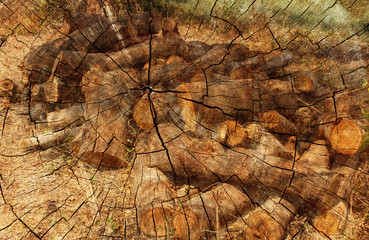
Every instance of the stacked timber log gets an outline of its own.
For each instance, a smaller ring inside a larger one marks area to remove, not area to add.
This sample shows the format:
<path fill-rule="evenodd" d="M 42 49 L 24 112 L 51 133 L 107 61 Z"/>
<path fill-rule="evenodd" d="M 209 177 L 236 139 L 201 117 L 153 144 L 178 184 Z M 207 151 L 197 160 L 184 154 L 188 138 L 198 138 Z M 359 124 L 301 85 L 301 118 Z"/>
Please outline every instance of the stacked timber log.
<path fill-rule="evenodd" d="M 244 239 L 284 239 L 288 232 L 288 226 L 295 216 L 304 215 L 321 231 L 329 236 L 343 231 L 347 204 L 351 193 L 349 183 L 355 169 L 335 164 L 336 158 L 353 167 L 357 161 L 356 155 L 363 140 L 362 123 L 349 114 L 337 116 L 334 107 L 327 102 L 318 107 L 316 100 L 322 94 L 331 94 L 330 90 L 319 85 L 310 73 L 300 72 L 289 73 L 284 68 L 294 60 L 294 53 L 290 51 L 275 52 L 272 57 L 266 58 L 262 52 L 251 51 L 242 44 L 208 44 L 198 41 L 185 41 L 179 36 L 176 23 L 171 19 L 161 17 L 157 11 L 112 19 L 100 15 L 72 16 L 69 35 L 37 47 L 24 60 L 24 70 L 30 91 L 30 105 L 32 121 L 46 122 L 55 134 L 39 135 L 21 142 L 24 149 L 45 149 L 55 145 L 65 144 L 67 137 L 72 136 L 72 141 L 67 142 L 80 160 L 98 169 L 124 168 L 133 163 L 138 225 L 143 235 L 157 238 L 171 236 L 177 239 L 208 239 L 226 231 L 232 239 L 236 235 Z M 12 81 L 2 80 L 0 84 L 1 93 L 12 91 Z M 241 219 L 244 225 L 237 233 L 231 233 L 230 226 Z M 326 227 L 324 221 L 334 226 L 333 230 Z"/>

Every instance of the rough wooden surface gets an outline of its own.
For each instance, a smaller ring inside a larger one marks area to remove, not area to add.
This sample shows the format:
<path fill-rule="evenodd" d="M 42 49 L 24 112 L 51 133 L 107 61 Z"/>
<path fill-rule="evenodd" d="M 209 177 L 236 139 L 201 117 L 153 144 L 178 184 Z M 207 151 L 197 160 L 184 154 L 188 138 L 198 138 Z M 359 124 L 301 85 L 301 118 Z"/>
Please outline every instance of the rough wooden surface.
<path fill-rule="evenodd" d="M 237 1 L 227 7 L 219 8 L 223 3 L 213 2 L 211 13 L 198 19 L 196 8 L 201 6 L 201 1 L 192 7 L 191 17 L 183 22 L 170 1 L 157 9 L 145 1 L 103 1 L 88 0 L 76 4 L 76 11 L 71 11 L 69 6 L 58 6 L 58 10 L 66 8 L 64 23 L 59 25 L 53 20 L 48 27 L 29 26 L 27 21 L 17 25 L 7 37 L 1 36 L 0 65 L 10 71 L 0 77 L 0 133 L 0 239 L 276 239 L 334 239 L 343 237 L 365 239 L 368 181 L 366 128 L 369 108 L 367 101 L 367 50 L 363 31 L 337 34 L 325 30 L 318 25 L 302 30 L 295 25 L 286 26 L 287 19 L 275 21 L 279 14 L 268 16 L 268 11 L 260 12 L 255 5 L 239 16 L 232 11 L 239 7 Z M 45 10 L 25 5 L 46 21 Z M 17 35 L 16 29 L 25 25 L 29 35 Z M 3 3 L 0 13 L 13 7 Z M 43 30 L 34 35 L 29 34 L 33 28 Z M 190 3 L 177 3 L 177 9 Z M 13 53 L 25 48 L 19 57 Z M 46 38 L 44 31 L 54 29 Z M 178 22 L 168 16 L 178 17 Z"/>

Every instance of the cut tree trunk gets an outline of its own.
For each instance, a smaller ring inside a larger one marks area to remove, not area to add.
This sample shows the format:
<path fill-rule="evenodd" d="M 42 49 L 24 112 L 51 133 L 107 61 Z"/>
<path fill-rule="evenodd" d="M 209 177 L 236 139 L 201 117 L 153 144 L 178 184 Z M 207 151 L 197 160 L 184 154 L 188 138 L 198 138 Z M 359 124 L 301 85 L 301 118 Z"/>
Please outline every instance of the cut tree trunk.
<path fill-rule="evenodd" d="M 175 230 L 174 232 L 174 236 L 179 239 L 199 239 L 200 235 L 211 236 L 211 232 L 217 232 L 225 226 L 227 222 L 236 220 L 239 217 L 246 211 L 253 207 L 251 200 L 242 192 L 230 184 L 224 183 L 217 186 L 205 192 L 193 197 L 188 201 L 182 203 L 177 209 L 174 215 L 173 226 Z"/>
<path fill-rule="evenodd" d="M 317 86 L 316 85 L 316 84 L 310 77 L 303 73 L 299 71 L 298 72 L 292 73 L 291 76 L 293 79 L 293 84 L 294 86 L 299 92 L 304 93 L 309 93 L 315 91 Z"/>
<path fill-rule="evenodd" d="M 182 57 L 186 62 L 192 62 L 198 59 L 206 54 L 211 47 L 211 46 L 203 42 L 197 41 L 191 41 L 187 42 L 184 42 L 180 45 L 178 53 L 178 56 Z"/>
<path fill-rule="evenodd" d="M 191 100 L 192 96 L 188 88 L 183 84 L 181 84 L 178 88 L 178 95 L 177 93 L 178 98 L 178 102 L 180 109 L 182 118 L 185 124 L 185 130 L 194 131 L 196 127 L 197 123 L 197 121 L 196 112 L 194 104 Z"/>
<path fill-rule="evenodd" d="M 270 78 L 276 78 L 285 76 L 285 73 L 283 68 L 287 66 L 290 62 L 292 62 L 294 58 L 294 54 L 292 52 L 288 51 L 283 51 L 285 52 L 280 52 L 280 54 L 279 55 L 274 57 L 267 61 L 266 62 L 264 66 L 262 68 L 263 72 L 264 70 Z"/>
<path fill-rule="evenodd" d="M 167 93 L 165 94 L 157 92 L 152 92 L 150 93 L 145 93 L 142 97 L 138 99 L 134 106 L 133 113 L 133 118 L 139 127 L 144 130 L 150 130 L 157 124 L 168 122 L 174 122 L 183 125 L 183 119 L 180 118 L 178 106 L 178 99 L 175 93 Z"/>
<path fill-rule="evenodd" d="M 151 62 L 147 62 L 142 68 L 141 70 L 145 70 L 149 68 L 150 65 L 150 68 L 154 68 L 153 67 L 165 65 L 165 60 L 163 59 L 152 59 Z"/>
<path fill-rule="evenodd" d="M 184 62 L 183 58 L 180 57 L 175 55 L 173 55 L 171 56 L 167 59 L 165 63 L 166 65 L 178 63 L 182 63 Z"/>
<path fill-rule="evenodd" d="M 232 81 L 232 84 L 227 84 L 230 83 L 228 77 L 228 82 L 219 81 L 209 82 L 199 82 L 187 83 L 185 84 L 191 94 L 192 99 L 195 104 L 198 122 L 203 126 L 209 129 L 215 130 L 219 124 L 226 120 L 237 119 L 241 114 L 239 113 L 244 113 L 241 119 L 239 119 L 241 123 L 252 119 L 252 113 L 254 109 L 254 101 L 259 99 L 258 91 L 254 89 L 252 80 L 244 79 L 236 80 Z"/>
<path fill-rule="evenodd" d="M 33 83 L 44 83 L 48 79 L 51 74 L 52 69 L 55 60 L 60 52 L 68 45 L 68 41 L 66 37 L 64 38 L 60 38 L 49 42 L 37 47 L 37 48 L 33 49 L 28 53 L 23 62 L 22 70 L 24 75 L 28 82 Z"/>
<path fill-rule="evenodd" d="M 137 13 L 133 15 L 124 15 L 120 17 L 108 17 L 95 15 L 91 16 L 80 16 L 75 19 L 70 18 L 68 22 L 73 22 L 69 36 L 72 40 L 67 50 L 74 50 L 86 52 L 115 52 L 125 48 L 149 39 L 150 34 L 157 34 L 162 30 L 166 32 L 176 32 L 176 23 L 171 19 L 164 20 L 160 15 L 160 14 L 157 10 L 155 14 L 149 12 Z M 87 22 L 92 19 L 94 21 Z"/>
<path fill-rule="evenodd" d="M 254 78 L 254 73 L 259 73 L 261 70 L 261 68 L 264 64 L 264 60 L 261 54 L 256 56 L 248 59 L 241 62 L 231 62 L 229 67 L 227 68 L 230 68 L 229 74 L 231 79 L 250 79 Z"/>
<path fill-rule="evenodd" d="M 233 176 L 239 177 L 235 181 L 241 180 L 246 185 L 251 185 L 256 182 L 261 182 L 267 186 L 273 186 L 274 189 L 279 189 L 283 190 L 290 180 L 292 173 L 289 169 L 291 168 L 293 163 L 292 158 L 289 152 L 285 150 L 286 159 L 274 156 L 264 155 L 264 152 L 240 148 L 235 151 L 226 149 L 219 143 L 213 140 L 207 141 L 203 141 L 184 135 L 178 127 L 172 124 L 166 123 L 158 126 L 159 132 L 164 142 L 169 154 L 169 160 L 155 129 L 153 129 L 148 135 L 143 135 L 138 144 L 138 150 L 140 144 L 146 144 L 148 149 L 143 152 L 152 152 L 146 163 L 149 167 L 155 167 L 166 173 L 171 174 L 176 173 L 177 180 L 189 178 L 199 185 L 195 187 L 202 187 L 220 181 L 225 182 Z M 178 133 L 172 138 L 167 139 L 165 136 L 171 136 L 170 131 Z M 272 135 L 263 137 L 274 139 Z M 263 148 L 269 148 L 268 144 Z M 176 146 L 182 146 L 180 149 Z M 280 148 L 284 148 L 282 144 Z"/>
<path fill-rule="evenodd" d="M 340 118 L 336 119 L 333 114 L 327 114 L 321 121 L 321 125 L 320 130 L 324 135 L 329 142 L 334 152 L 339 154 L 348 155 L 352 155 L 358 152 L 362 144 L 363 140 L 363 131 L 358 123 L 353 120 Z"/>
<path fill-rule="evenodd" d="M 229 53 L 226 57 L 228 61 L 235 62 L 241 62 L 251 57 L 252 55 L 252 53 L 248 47 L 242 44 L 233 44 L 228 47 L 228 51 Z"/>
<path fill-rule="evenodd" d="M 326 146 L 326 142 L 323 140 L 318 140 L 313 142 L 307 150 L 306 150 L 298 161 L 303 161 L 308 163 L 314 166 L 323 168 L 327 169 L 329 167 L 330 161 L 330 155 Z"/>
<path fill-rule="evenodd" d="M 290 81 L 286 78 L 282 80 L 271 79 L 273 80 L 264 80 L 260 79 L 257 83 L 259 84 L 260 88 L 260 103 L 257 103 L 260 105 L 261 111 L 266 111 L 278 109 L 279 112 L 284 115 L 289 115 L 294 116 L 296 110 L 301 105 L 298 100 L 298 92 L 294 90 L 292 85 Z"/>
<path fill-rule="evenodd" d="M 260 81 L 260 85 L 261 87 L 264 91 L 261 92 L 261 94 L 277 95 L 281 95 L 286 94 L 286 95 L 296 93 L 294 90 L 292 85 L 291 82 L 286 79 L 280 80 L 274 79 L 270 79 L 272 80 L 266 80 Z"/>
<path fill-rule="evenodd" d="M 19 147 L 23 153 L 27 153 L 32 152 L 39 150 L 44 150 L 67 143 L 70 143 L 76 136 L 80 130 L 80 127 L 75 127 L 73 128 L 68 128 L 63 130 L 45 134 L 41 134 L 34 136 L 36 137 L 29 138 L 25 138 L 20 140 Z"/>
<path fill-rule="evenodd" d="M 242 66 L 237 68 L 236 68 L 230 71 L 230 79 L 234 80 L 237 79 L 252 79 L 254 76 L 253 72 L 251 68 L 247 66 Z"/>
<path fill-rule="evenodd" d="M 337 203 L 343 199 L 345 201 L 349 201 L 349 196 L 351 195 L 351 191 L 348 187 L 350 180 L 350 178 L 345 177 L 342 173 L 338 173 L 324 167 L 311 164 L 311 161 L 301 161 L 301 159 L 295 162 L 294 169 L 295 173 L 290 185 L 285 191 L 284 198 L 294 205 L 297 208 L 304 208 L 306 207 L 310 209 L 307 213 L 310 217 L 314 217 L 334 207 Z M 347 173 L 352 172 L 346 170 Z"/>
<path fill-rule="evenodd" d="M 348 221 L 347 219 L 349 211 L 347 204 L 348 206 L 348 204 L 343 201 L 341 201 L 331 209 L 319 215 L 313 220 L 313 224 L 315 228 L 319 231 L 324 232 L 326 235 L 331 236 L 342 234 L 346 226 Z"/>
<path fill-rule="evenodd" d="M 291 204 L 283 200 L 279 204 L 280 198 L 273 198 L 267 200 L 262 206 L 251 213 L 248 217 L 245 224 L 245 230 L 243 231 L 243 235 L 246 239 L 257 240 L 261 239 L 264 240 L 280 240 L 285 239 L 286 234 L 288 225 L 292 220 L 296 211 L 295 207 Z"/>
<path fill-rule="evenodd" d="M 294 215 L 305 216 L 316 229 L 329 235 L 341 233 L 347 214 L 347 206 L 352 192 L 351 181 L 359 162 L 358 150 L 363 141 L 362 120 L 352 120 L 361 118 L 359 104 L 352 95 L 356 93 L 348 88 L 341 91 L 348 96 L 318 84 L 314 74 L 297 71 L 290 74 L 288 67 L 296 52 L 284 51 L 272 51 L 267 54 L 250 50 L 242 44 L 208 44 L 198 41 L 186 41 L 179 36 L 177 24 L 171 18 L 163 19 L 157 11 L 109 18 L 95 15 L 72 19 L 70 34 L 36 48 L 25 59 L 23 70 L 30 84 L 30 117 L 36 123 L 47 123 L 54 133 L 37 135 L 19 142 L 23 152 L 43 150 L 68 143 L 74 156 L 80 161 L 99 170 L 121 169 L 131 165 L 137 226 L 142 237 L 175 239 L 223 238 L 222 233 L 228 233 L 232 239 L 229 227 L 232 222 L 245 223 L 238 232 L 241 239 L 284 239 Z M 18 92 L 11 80 L 1 80 L 0 93 Z M 4 127 L 14 120 L 3 115 Z M 85 22 L 94 18 L 94 23 Z M 328 111 L 336 114 L 322 114 Z"/>
<path fill-rule="evenodd" d="M 151 130 L 154 126 L 154 119 L 153 117 L 154 115 L 152 103 L 149 98 L 148 94 L 145 94 L 135 103 L 133 111 L 133 118 L 140 128 L 144 130 Z"/>
<path fill-rule="evenodd" d="M 172 63 L 174 64 L 160 65 L 155 66 L 153 65 L 151 66 L 150 77 L 148 74 L 148 69 L 145 69 L 139 72 L 140 81 L 144 86 L 148 86 L 149 82 L 151 87 L 155 87 L 157 89 L 174 90 L 181 82 L 186 82 L 194 75 L 196 70 L 194 65 L 192 65 L 185 63 Z M 150 82 L 148 80 L 150 78 Z"/>
<path fill-rule="evenodd" d="M 94 64 L 102 63 L 106 60 L 113 68 L 121 68 L 137 66 L 143 66 L 149 59 L 150 54 L 148 40 L 144 38 L 138 41 L 132 40 L 135 34 L 130 32 L 137 30 L 133 26 L 120 23 L 119 34 L 114 30 L 111 24 L 104 27 L 98 23 L 74 32 L 69 36 L 57 39 L 36 48 L 29 53 L 26 57 L 22 68 L 25 75 L 29 82 L 34 83 L 43 83 L 50 77 L 55 60 L 61 51 L 67 52 L 58 67 L 62 70 L 57 71 L 56 75 L 63 81 L 71 77 L 69 75 L 75 76 L 71 79 L 80 79 L 89 69 Z M 175 40 L 175 38 L 180 39 L 176 34 L 167 33 L 164 38 L 154 37 L 152 42 L 153 50 L 151 54 L 155 58 L 164 57 L 168 57 L 177 51 L 175 46 L 179 46 L 180 42 Z M 117 50 L 125 49 L 131 47 L 129 50 L 121 52 Z M 145 36 L 149 35 L 148 29 L 146 29 Z M 143 27 L 139 23 L 135 26 Z M 113 70 L 110 66 L 107 70 Z M 145 44 L 136 44 L 141 42 Z M 67 76 L 63 77 L 59 74 Z M 126 29 L 128 25 L 129 29 Z"/>
<path fill-rule="evenodd" d="M 155 168 L 149 168 L 144 165 L 144 160 L 146 156 L 140 156 L 137 160 L 137 165 L 134 166 L 137 171 L 134 172 L 138 175 L 135 175 L 134 186 L 137 192 L 135 200 L 135 206 L 137 209 L 138 220 L 140 229 L 147 235 L 151 236 L 162 237 L 167 235 L 171 224 L 174 206 L 174 191 L 170 182 L 164 174 Z"/>
<path fill-rule="evenodd" d="M 267 156 L 274 156 L 288 159 L 292 160 L 291 155 L 289 151 L 274 135 L 269 132 L 259 124 L 253 123 L 245 126 L 245 131 L 247 135 L 247 138 L 243 145 L 245 147 L 253 149 L 257 152 Z"/>
<path fill-rule="evenodd" d="M 83 110 L 82 106 L 80 105 L 75 105 L 75 106 L 57 111 L 48 113 L 47 116 L 47 120 L 46 118 L 49 127 L 54 130 L 59 130 L 68 127 L 70 124 L 80 122 L 77 124 L 82 124 Z"/>
<path fill-rule="evenodd" d="M 221 124 L 218 128 L 217 132 L 216 137 L 215 139 L 231 147 L 236 146 L 243 142 L 246 138 L 247 136 L 245 131 L 242 125 L 241 125 L 235 121 L 225 121 L 225 122 Z"/>
<path fill-rule="evenodd" d="M 297 131 L 296 128 L 293 123 L 288 120 L 283 116 L 276 111 L 276 110 L 266 112 L 262 113 L 259 114 L 259 121 L 261 125 L 272 132 L 277 134 L 281 134 L 296 135 Z"/>
<path fill-rule="evenodd" d="M 128 127 L 128 123 L 132 111 L 131 107 L 135 99 L 135 95 L 128 94 L 128 86 L 133 84 L 131 78 L 125 74 L 115 75 L 115 73 L 104 73 L 100 67 L 93 67 L 83 78 L 81 84 L 81 89 L 85 99 L 84 119 L 86 123 L 84 124 L 82 134 L 74 139 L 74 151 L 83 161 L 87 162 L 91 161 L 93 165 L 102 162 L 104 166 L 125 166 L 124 161 L 126 161 L 127 155 L 131 150 L 133 141 L 135 137 L 130 134 Z"/>
<path fill-rule="evenodd" d="M 356 153 L 360 148 L 362 144 L 363 140 L 363 132 L 359 125 L 353 121 L 345 119 L 343 119 L 336 125 L 331 129 L 328 138 L 332 148 L 336 153 L 347 155 L 351 155 Z"/>
<path fill-rule="evenodd" d="M 227 49 L 226 45 L 220 44 L 215 44 L 210 47 L 210 48 L 205 54 L 194 61 L 194 63 L 198 69 L 199 68 L 202 69 L 206 69 L 212 66 L 214 66 L 221 63 L 223 59 L 226 55 L 227 53 Z"/>
<path fill-rule="evenodd" d="M 290 136 L 287 141 L 284 145 L 287 151 L 291 153 L 292 157 L 295 159 L 299 159 L 300 157 L 297 147 L 298 145 L 296 136 Z"/>
<path fill-rule="evenodd" d="M 14 96 L 13 91 L 14 93 L 16 92 L 15 85 L 13 81 L 7 78 L 3 80 L 0 80 L 0 97 L 10 98 Z M 9 98 L 8 100 L 10 100 Z"/>

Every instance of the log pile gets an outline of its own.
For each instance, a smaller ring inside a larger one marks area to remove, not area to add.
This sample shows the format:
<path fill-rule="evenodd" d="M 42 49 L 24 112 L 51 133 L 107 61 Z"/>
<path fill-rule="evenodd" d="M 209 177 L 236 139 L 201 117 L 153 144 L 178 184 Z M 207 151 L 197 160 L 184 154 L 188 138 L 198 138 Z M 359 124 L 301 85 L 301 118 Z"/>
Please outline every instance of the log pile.
<path fill-rule="evenodd" d="M 124 168 L 132 163 L 135 183 L 138 225 L 143 235 L 153 237 L 173 237 L 177 239 L 208 239 L 223 232 L 246 239 L 284 239 L 288 233 L 288 225 L 296 215 L 306 215 L 324 234 L 333 235 L 342 231 L 342 223 L 335 215 L 344 216 L 343 206 L 348 203 L 351 192 L 347 185 L 355 171 L 335 165 L 335 158 L 345 158 L 346 162 L 354 161 L 363 140 L 362 124 L 348 115 L 338 119 L 330 107 L 321 112 L 309 101 L 319 96 L 318 89 L 323 89 L 304 72 L 289 73 L 284 68 L 294 60 L 294 52 L 283 51 L 266 60 L 261 52 L 251 51 L 243 44 L 209 44 L 197 41 L 185 41 L 179 36 L 176 24 L 172 19 L 162 18 L 158 12 L 153 11 L 113 20 L 100 16 L 78 16 L 71 19 L 69 35 L 37 47 L 24 59 L 24 70 L 30 90 L 31 118 L 37 122 L 46 121 L 53 130 L 58 131 L 74 127 L 70 146 L 80 160 L 98 169 Z M 41 136 L 24 142 L 25 148 L 35 146 L 45 148 L 63 143 L 66 133 Z M 0 82 L 0 91 L 5 92 L 13 90 L 12 81 L 4 80 Z M 245 226 L 236 233 L 229 230 L 232 223 L 241 219 Z M 335 227 L 326 228 L 325 221 Z M 39 108 L 47 111 L 46 115 L 40 113 Z M 117 33 L 111 25 L 119 26 Z"/>

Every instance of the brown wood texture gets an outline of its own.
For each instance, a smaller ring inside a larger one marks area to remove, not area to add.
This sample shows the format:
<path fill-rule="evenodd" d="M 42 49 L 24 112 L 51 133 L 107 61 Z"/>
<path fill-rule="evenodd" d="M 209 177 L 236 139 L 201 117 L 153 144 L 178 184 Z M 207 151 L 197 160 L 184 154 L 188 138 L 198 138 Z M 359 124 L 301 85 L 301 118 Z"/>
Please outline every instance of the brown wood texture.
<path fill-rule="evenodd" d="M 14 166 L 0 164 L 0 239 L 6 230 L 22 226 L 22 239 L 114 239 L 274 239 L 331 239 L 348 235 L 355 227 L 353 198 L 358 195 L 355 185 L 368 186 L 355 182 L 362 170 L 366 155 L 368 102 L 366 89 L 362 89 L 362 78 L 350 76 L 364 69 L 356 59 L 347 64 L 333 54 L 345 40 L 338 43 L 329 36 L 316 41 L 314 33 L 282 29 L 276 32 L 272 18 L 263 27 L 250 35 L 244 30 L 268 18 L 250 9 L 254 16 L 249 24 L 238 28 L 229 21 L 217 16 L 216 2 L 210 12 L 211 21 L 177 22 L 167 12 L 172 8 L 154 9 L 152 3 L 128 0 L 118 2 L 89 0 L 78 3 L 81 9 L 101 9 L 105 14 L 66 12 L 64 26 L 47 41 L 28 49 L 20 63 L 21 77 L 0 79 L 1 159 L 14 157 Z M 63 195 L 63 201 L 48 199 L 46 211 L 38 201 L 29 212 L 22 212 L 16 199 L 31 192 L 42 193 L 41 199 L 54 190 Z M 36 176 L 27 183 L 37 185 L 39 180 L 51 188 L 16 190 L 23 185 L 17 172 L 24 164 L 27 175 Z M 28 156 L 37 156 L 38 161 L 29 163 Z M 217 34 L 219 28 L 226 32 L 220 38 Z M 40 208 L 43 216 L 32 215 Z M 215 23 L 213 31 L 206 28 Z M 367 199 L 360 198 L 366 207 Z M 86 219 L 80 220 L 80 211 Z M 11 223 L 5 220 L 10 215 Z M 86 231 L 85 237 L 78 234 Z"/>

